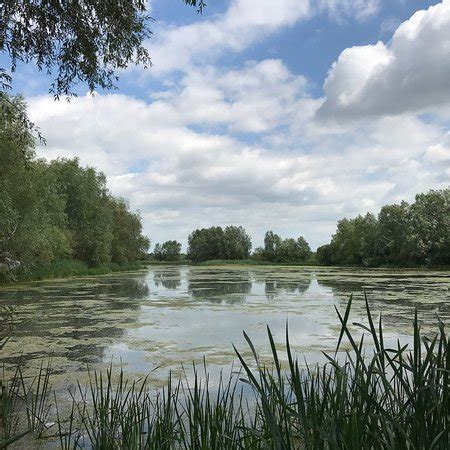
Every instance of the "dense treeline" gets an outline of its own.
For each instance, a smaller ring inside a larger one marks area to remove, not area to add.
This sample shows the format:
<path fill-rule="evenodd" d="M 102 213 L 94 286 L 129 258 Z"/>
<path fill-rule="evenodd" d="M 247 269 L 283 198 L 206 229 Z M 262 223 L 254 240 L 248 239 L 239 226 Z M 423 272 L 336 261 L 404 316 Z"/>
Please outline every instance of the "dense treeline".
<path fill-rule="evenodd" d="M 317 261 L 323 264 L 330 265 L 338 264 L 343 265 L 378 266 L 383 265 L 405 266 L 446 265 L 450 264 L 450 189 L 443 190 L 432 190 L 425 194 L 417 195 L 413 204 L 403 203 L 383 206 L 377 217 L 371 213 L 351 219 L 345 218 L 338 222 L 336 234 L 332 238 L 331 243 L 317 248 Z"/>
<path fill-rule="evenodd" d="M 153 259 L 160 261 L 179 261 L 181 258 L 181 252 L 182 244 L 174 240 L 169 240 L 162 244 L 156 243 L 153 253 Z"/>
<path fill-rule="evenodd" d="M 310 247 L 306 240 L 301 236 L 297 239 L 290 238 L 284 239 L 271 231 L 267 231 L 264 240 L 264 247 L 257 247 L 252 255 L 251 253 L 252 243 L 250 237 L 242 226 L 229 226 L 224 229 L 220 227 L 213 227 L 206 229 L 197 229 L 190 234 L 188 241 L 188 247 L 187 258 L 194 262 L 200 262 L 214 260 L 243 260 L 251 258 L 255 261 L 261 262 L 265 261 L 270 262 L 287 263 L 304 262 L 310 258 L 312 254 Z M 164 260 L 165 258 L 161 257 L 157 257 L 157 252 L 155 248 L 155 259 Z"/>
<path fill-rule="evenodd" d="M 239 260 L 249 258 L 252 246 L 251 238 L 242 226 L 228 226 L 224 229 L 221 227 L 213 227 L 206 229 L 198 229 L 194 231 L 189 235 L 187 257 L 194 262 L 198 262 L 221 259 L 226 260 Z"/>
<path fill-rule="evenodd" d="M 81 167 L 77 159 L 58 159 L 49 163 L 36 158 L 34 152 L 34 140 L 22 118 L 26 115 L 24 102 L 20 97 L 10 98 L 2 97 L 0 135 L 0 279 L 14 279 L 17 273 L 31 271 L 40 265 L 67 258 L 81 261 L 92 267 L 112 263 L 122 264 L 138 260 L 149 247 L 149 240 L 143 236 L 140 216 L 130 211 L 126 202 L 122 199 L 113 197 L 107 190 L 105 176 L 94 169 Z"/>
<path fill-rule="evenodd" d="M 305 238 L 301 236 L 296 239 L 291 238 L 283 239 L 272 231 L 267 231 L 264 240 L 264 248 L 260 247 L 255 250 L 253 257 L 255 260 L 264 261 L 284 263 L 305 262 L 311 257 L 312 253 L 309 245 Z"/>

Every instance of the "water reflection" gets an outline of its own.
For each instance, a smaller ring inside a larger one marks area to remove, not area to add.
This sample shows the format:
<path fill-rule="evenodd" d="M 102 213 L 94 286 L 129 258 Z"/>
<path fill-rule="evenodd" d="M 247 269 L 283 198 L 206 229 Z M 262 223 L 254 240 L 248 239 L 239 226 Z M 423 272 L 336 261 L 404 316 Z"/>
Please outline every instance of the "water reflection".
<path fill-rule="evenodd" d="M 17 290 L 0 291 L 0 300 L 2 304 L 15 306 L 17 310 L 16 327 L 8 349 L 2 356 L 5 363 L 14 363 L 24 353 L 28 361 L 39 358 L 51 352 L 54 359 L 62 358 L 68 361 L 86 363 L 96 362 L 102 359 L 105 347 L 111 342 L 122 338 L 130 326 L 137 321 L 142 298 L 147 298 L 151 292 L 143 274 L 132 276 L 114 276 L 29 284 Z"/>
<path fill-rule="evenodd" d="M 419 308 L 419 317 L 428 324 L 435 324 L 437 312 L 443 320 L 450 319 L 449 274 L 444 272 L 376 271 L 345 269 L 278 267 L 226 267 L 220 268 L 161 266 L 153 267 L 147 272 L 28 284 L 21 287 L 0 290 L 0 303 L 17 306 L 19 311 L 18 322 L 13 338 L 2 353 L 4 363 L 13 362 L 22 352 L 29 363 L 44 355 L 53 354 L 59 371 L 66 375 L 84 369 L 87 363 L 94 367 L 102 367 L 113 357 L 121 360 L 131 373 L 147 372 L 158 366 L 164 368 L 152 375 L 164 378 L 165 371 L 207 356 L 209 362 L 218 367 L 229 364 L 234 358 L 232 343 L 246 349 L 241 330 L 247 330 L 260 352 L 270 351 L 267 346 L 266 324 L 270 324 L 276 343 L 283 344 L 286 321 L 289 320 L 292 345 L 310 360 L 320 356 L 322 350 L 333 349 L 339 326 L 333 306 L 343 309 L 351 292 L 356 293 L 351 321 L 360 321 L 364 316 L 363 288 L 367 291 L 375 313 L 382 311 L 389 336 L 396 336 L 409 329 L 415 306 Z"/>
<path fill-rule="evenodd" d="M 181 273 L 180 269 L 176 267 L 171 268 L 163 269 L 154 269 L 153 273 L 153 277 L 154 283 L 156 287 L 163 287 L 169 290 L 176 290 L 182 285 Z"/>
<path fill-rule="evenodd" d="M 199 271 L 190 270 L 188 274 L 188 292 L 195 300 L 208 301 L 214 303 L 223 303 L 230 304 L 241 303 L 245 301 L 252 290 L 252 283 L 249 271 L 216 270 L 214 271 Z"/>
<path fill-rule="evenodd" d="M 271 279 L 265 281 L 265 290 L 266 296 L 268 300 L 274 300 L 276 297 L 285 293 L 294 294 L 302 294 L 306 292 L 309 288 L 311 284 L 312 278 L 294 281 L 290 281 L 276 280 Z"/>

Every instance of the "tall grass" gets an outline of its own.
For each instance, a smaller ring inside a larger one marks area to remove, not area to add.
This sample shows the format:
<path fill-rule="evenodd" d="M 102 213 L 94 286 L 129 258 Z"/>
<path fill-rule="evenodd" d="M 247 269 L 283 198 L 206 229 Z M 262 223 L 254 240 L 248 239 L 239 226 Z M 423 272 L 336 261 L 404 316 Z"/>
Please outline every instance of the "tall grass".
<path fill-rule="evenodd" d="M 126 380 L 121 370 L 116 383 L 112 366 L 105 372 L 92 372 L 87 386 L 78 385 L 71 395 L 72 400 L 66 417 L 62 417 L 55 396 L 56 416 L 54 430 L 39 429 L 40 424 L 47 421 L 47 408 L 33 397 L 35 406 L 29 410 L 42 418 L 27 424 L 37 437 L 45 438 L 46 434 L 58 439 L 62 449 L 90 448 L 101 449 L 355 449 L 446 449 L 450 447 L 449 425 L 450 417 L 449 382 L 450 363 L 448 341 L 443 322 L 438 321 L 436 333 L 423 335 L 416 312 L 413 321 L 412 345 L 389 346 L 383 336 L 382 319 L 374 320 L 366 298 L 366 324 L 349 324 L 352 301 L 351 297 L 345 311 L 337 312 L 341 326 L 334 354 L 325 354 L 326 364 L 309 367 L 301 366 L 292 349 L 286 328 L 286 364 L 282 363 L 271 332 L 268 327 L 268 339 L 272 354 L 270 366 L 262 363 L 250 338 L 244 334 L 253 356 L 248 360 L 235 348 L 241 369 L 229 376 L 220 376 L 218 384 L 212 384 L 205 364 L 201 372 L 195 367 L 192 378 L 174 380 L 170 375 L 165 388 L 155 393 L 150 392 L 146 378 L 131 383 Z M 41 374 L 40 398 L 48 399 L 49 384 Z M 341 348 L 344 341 L 351 345 L 344 355 Z M 357 327 L 364 333 L 354 333 Z"/>
<path fill-rule="evenodd" d="M 32 267 L 22 267 L 9 274 L 12 277 L 0 274 L 0 284 L 4 284 L 16 282 L 32 281 L 79 276 L 91 276 L 102 275 L 114 272 L 121 272 L 139 270 L 145 267 L 146 263 L 139 261 L 121 264 L 113 263 L 97 266 L 89 266 L 85 263 L 81 261 L 72 259 L 64 259 L 54 261 L 50 263 L 37 265 Z"/>

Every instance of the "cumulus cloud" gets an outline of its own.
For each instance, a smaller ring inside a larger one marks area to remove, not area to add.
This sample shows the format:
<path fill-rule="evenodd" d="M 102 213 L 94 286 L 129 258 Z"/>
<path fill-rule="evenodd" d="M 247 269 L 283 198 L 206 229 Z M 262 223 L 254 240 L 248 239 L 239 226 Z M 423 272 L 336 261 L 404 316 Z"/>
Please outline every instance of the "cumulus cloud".
<path fill-rule="evenodd" d="M 149 41 L 148 48 L 155 64 L 152 73 L 159 74 L 176 70 L 184 70 L 191 69 L 200 64 L 218 57 L 226 51 L 239 52 L 251 45 L 264 39 L 283 28 L 291 26 L 298 22 L 309 18 L 316 14 L 327 12 L 333 18 L 340 20 L 347 17 L 354 17 L 358 20 L 363 20 L 378 12 L 379 0 L 322 0 L 315 2 L 307 0 L 232 0 L 229 9 L 224 13 L 203 21 L 179 27 L 163 24 L 156 29 L 154 40 Z"/>
<path fill-rule="evenodd" d="M 202 112 L 205 106 L 194 97 L 169 93 L 150 103 L 117 94 L 79 97 L 70 103 L 56 103 L 47 96 L 30 100 L 31 115 L 47 137 L 48 145 L 39 149 L 39 155 L 47 158 L 78 155 L 83 164 L 93 164 L 108 174 L 108 183 L 113 192 L 129 199 L 132 207 L 141 210 L 146 232 L 156 241 L 175 238 L 185 242 L 190 231 L 196 227 L 236 223 L 244 225 L 259 244 L 266 229 L 272 228 L 285 235 L 304 234 L 314 246 L 323 243 L 333 231 L 337 219 L 367 210 L 375 211 L 384 203 L 402 198 L 410 199 L 414 193 L 433 187 L 444 187 L 447 179 L 440 163 L 448 137 L 439 126 L 425 123 L 414 116 L 379 119 L 354 128 L 318 131 L 315 122 L 305 118 L 301 130 L 287 128 L 278 132 L 283 136 L 284 144 L 258 139 L 250 144 L 239 138 L 239 134 L 213 132 L 210 127 L 195 129 L 189 125 L 205 121 Z M 228 91 L 234 85 L 234 102 L 239 105 L 252 84 L 262 97 L 270 97 L 273 87 L 264 76 L 248 80 L 245 69 L 223 73 L 211 86 L 218 91 L 213 107 L 224 111 L 231 109 Z M 270 120 L 280 124 L 302 102 L 311 102 L 311 117 L 321 104 L 306 96 L 302 83 L 279 62 L 268 60 L 275 80 L 281 75 L 289 81 L 285 89 L 291 89 L 292 97 L 286 96 L 278 112 Z M 255 121 L 260 112 L 248 110 L 248 123 Z M 226 112 L 221 120 L 234 126 L 234 117 Z M 198 82 L 194 77 L 185 79 L 183 90 Z M 266 66 L 263 61 L 257 72 Z"/>
<path fill-rule="evenodd" d="M 313 247 L 325 243 L 334 231 L 336 220 L 368 211 L 376 212 L 384 203 L 413 199 L 414 193 L 448 186 L 450 178 L 449 100 L 442 69 L 449 73 L 449 0 L 415 15 L 397 29 L 391 42 L 351 48 L 344 51 L 331 69 L 325 85 L 326 99 L 311 96 L 309 82 L 304 76 L 291 72 L 280 59 L 249 60 L 236 69 L 221 67 L 210 62 L 224 51 L 238 51 L 280 29 L 324 11 L 338 20 L 351 16 L 361 20 L 377 12 L 379 4 L 375 0 L 265 1 L 233 0 L 225 13 L 187 26 L 167 28 L 153 44 L 152 54 L 159 67 L 157 74 L 178 70 L 177 83 L 167 83 L 162 91 L 152 93 L 151 100 L 134 98 L 119 94 L 81 96 L 69 102 L 55 102 L 48 95 L 29 99 L 31 117 L 41 128 L 47 139 L 47 146 L 38 148 L 38 155 L 47 158 L 78 156 L 83 164 L 93 165 L 106 173 L 111 191 L 129 200 L 132 207 L 141 211 L 145 229 L 154 242 L 176 238 L 184 243 L 193 228 L 214 225 L 242 224 L 253 235 L 255 245 L 260 244 L 267 228 L 289 237 L 304 234 Z M 439 103 L 439 112 L 426 119 L 416 113 Z M 322 117 L 359 117 L 356 121 L 324 121 Z"/>
<path fill-rule="evenodd" d="M 223 71 L 211 66 L 189 72 L 181 80 L 178 86 L 171 91 L 153 95 L 155 100 L 164 110 L 165 114 L 186 125 L 223 125 L 231 132 L 242 132 L 257 133 L 266 132 L 280 125 L 287 124 L 297 108 L 296 99 L 307 96 L 308 86 L 307 80 L 302 76 L 296 76 L 289 72 L 281 60 L 270 59 L 258 62 L 250 61 L 238 70 Z"/>
<path fill-rule="evenodd" d="M 380 9 L 380 0 L 319 0 L 318 3 L 319 10 L 321 9 L 327 11 L 331 17 L 340 21 L 350 16 L 355 18 L 360 21 L 365 21 L 370 17 L 378 13 Z"/>
<path fill-rule="evenodd" d="M 155 64 L 153 72 L 157 74 L 168 71 L 180 69 L 184 70 L 221 53 L 226 50 L 235 51 L 241 51 L 252 43 L 260 40 L 282 27 L 291 25 L 302 18 L 308 17 L 310 10 L 309 0 L 283 0 L 276 2 L 269 0 L 233 0 L 228 10 L 224 13 L 203 21 L 179 27 L 164 25 L 157 29 L 155 34 L 158 38 L 149 42 L 148 47 Z"/>
<path fill-rule="evenodd" d="M 343 51 L 332 67 L 324 85 L 326 100 L 319 112 L 320 116 L 337 118 L 400 114 L 406 112 L 422 111 L 440 105 L 448 103 L 450 99 L 450 0 L 444 1 L 426 10 L 416 12 L 410 19 L 401 24 L 395 32 L 391 41 L 387 44 L 382 42 L 372 45 L 352 47 Z"/>

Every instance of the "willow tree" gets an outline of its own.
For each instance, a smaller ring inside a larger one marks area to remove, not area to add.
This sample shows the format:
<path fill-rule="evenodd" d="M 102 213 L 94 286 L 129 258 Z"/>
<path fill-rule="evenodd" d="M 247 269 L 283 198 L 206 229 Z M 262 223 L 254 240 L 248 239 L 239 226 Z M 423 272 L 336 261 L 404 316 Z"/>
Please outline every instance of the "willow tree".
<path fill-rule="evenodd" d="M 146 10 L 147 0 L 110 0 L 106 1 L 90 0 L 3 0 L 0 4 L 0 51 L 4 59 L 8 59 L 11 65 L 10 71 L 0 67 L 0 85 L 4 88 L 9 86 L 18 62 L 35 63 L 39 69 L 51 73 L 53 80 L 49 90 L 56 96 L 73 94 L 73 86 L 78 83 L 85 83 L 91 91 L 98 87 L 105 89 L 113 88 L 117 78 L 117 71 L 125 68 L 130 64 L 138 64 L 146 67 L 152 64 L 144 42 L 151 34 L 150 26 L 152 19 Z M 197 7 L 200 12 L 204 6 L 203 0 L 182 0 L 186 4 Z"/>

